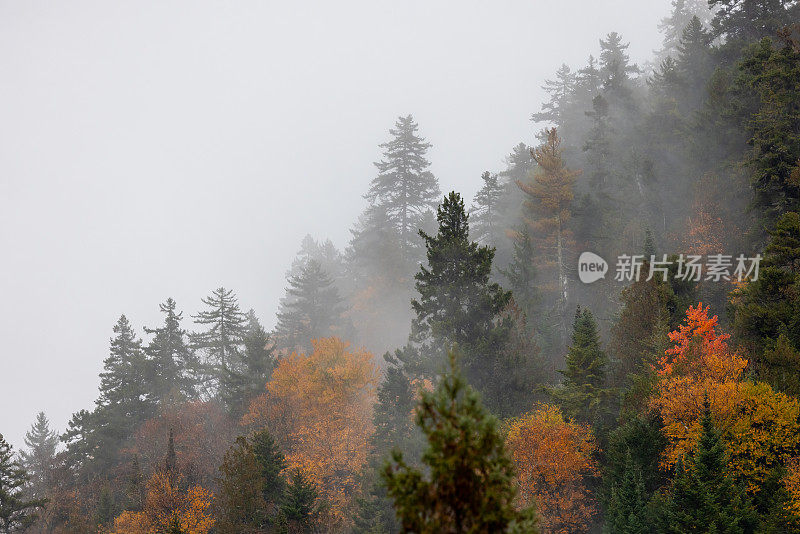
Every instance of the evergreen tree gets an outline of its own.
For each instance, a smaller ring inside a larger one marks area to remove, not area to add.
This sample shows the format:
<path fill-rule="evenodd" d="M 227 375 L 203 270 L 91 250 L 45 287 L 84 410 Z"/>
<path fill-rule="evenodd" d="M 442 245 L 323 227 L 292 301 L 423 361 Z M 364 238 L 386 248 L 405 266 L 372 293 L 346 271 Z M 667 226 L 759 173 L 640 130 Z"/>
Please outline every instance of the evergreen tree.
<path fill-rule="evenodd" d="M 625 107 L 631 109 L 633 106 L 631 80 L 630 75 L 638 73 L 639 69 L 635 64 L 631 64 L 627 51 L 629 43 L 622 43 L 622 36 L 616 32 L 612 32 L 607 35 L 605 40 L 600 40 L 601 53 L 599 58 L 600 62 L 600 76 L 603 82 L 603 92 L 613 105 Z"/>
<path fill-rule="evenodd" d="M 535 310 L 541 299 L 537 283 L 534 247 L 527 228 L 523 226 L 516 234 L 516 238 L 514 244 L 513 259 L 506 270 L 501 271 L 507 281 L 507 285 L 512 292 L 514 301 L 530 322 L 537 317 Z"/>
<path fill-rule="evenodd" d="M 569 104 L 569 100 L 574 93 L 576 81 L 576 74 L 571 71 L 569 65 L 563 64 L 556 72 L 554 80 L 546 80 L 542 89 L 549 94 L 549 101 L 543 104 L 541 112 L 532 114 L 531 120 L 535 122 L 546 122 L 559 128 L 564 127 L 564 115 Z"/>
<path fill-rule="evenodd" d="M 607 368 L 607 358 L 600 345 L 599 335 L 593 314 L 589 310 L 577 307 L 573 327 L 572 342 L 566 357 L 566 370 L 560 371 L 565 380 L 561 386 L 553 390 L 554 397 L 562 406 L 565 415 L 583 423 L 591 423 L 596 429 L 609 423 L 611 392 L 608 387 L 606 378 Z"/>
<path fill-rule="evenodd" d="M 782 28 L 800 19 L 800 4 L 793 0 L 709 0 L 709 4 L 715 11 L 712 27 L 715 37 L 724 37 L 728 48 L 732 50 L 738 50 L 741 46 L 758 40 L 764 37 L 773 36 Z"/>
<path fill-rule="evenodd" d="M 30 479 L 27 494 L 35 499 L 45 499 L 52 483 L 52 474 L 58 441 L 58 435 L 50 429 L 49 422 L 44 412 L 39 412 L 34 423 L 25 435 L 24 440 L 27 450 L 21 451 L 20 458 L 22 466 L 26 471 Z"/>
<path fill-rule="evenodd" d="M 299 275 L 290 278 L 286 298 L 282 300 L 280 309 L 277 316 L 276 336 L 279 344 L 282 348 L 307 352 L 312 351 L 311 340 L 330 336 L 336 333 L 342 322 L 342 300 L 332 280 L 317 261 L 311 259 L 301 270 Z"/>
<path fill-rule="evenodd" d="M 289 481 L 283 500 L 280 506 L 280 510 L 294 532 L 312 532 L 316 510 L 316 503 L 318 492 L 314 484 L 299 470 L 294 470 Z"/>
<path fill-rule="evenodd" d="M 43 506 L 44 502 L 39 500 L 29 500 L 25 498 L 24 486 L 29 482 L 28 474 L 15 457 L 10 445 L 0 433 L 0 532 L 7 533 L 23 531 L 36 520 L 35 510 Z"/>
<path fill-rule="evenodd" d="M 201 351 L 204 358 L 199 366 L 206 397 L 215 393 L 224 399 L 231 397 L 231 392 L 226 390 L 226 385 L 221 378 L 226 376 L 235 362 L 239 361 L 247 326 L 247 318 L 240 310 L 236 295 L 230 290 L 220 287 L 207 298 L 201 300 L 208 308 L 193 316 L 196 325 L 208 327 L 205 331 L 193 333 L 190 337 L 193 349 Z"/>
<path fill-rule="evenodd" d="M 711 44 L 712 38 L 698 17 L 693 17 L 682 31 L 680 41 L 677 47 L 676 62 L 677 69 L 682 79 L 687 85 L 687 92 L 683 95 L 689 99 L 691 103 L 690 111 L 698 109 L 705 95 L 705 87 L 712 73 L 713 68 Z"/>
<path fill-rule="evenodd" d="M 149 368 L 148 381 L 150 385 L 151 397 L 156 401 L 161 401 L 172 395 L 185 398 L 193 398 L 195 394 L 194 384 L 189 374 L 192 369 L 196 368 L 196 362 L 187 342 L 186 331 L 181 328 L 182 312 L 176 312 L 176 303 L 172 298 L 168 298 L 165 303 L 159 305 L 160 310 L 164 315 L 164 324 L 159 328 L 152 329 L 144 327 L 145 332 L 154 336 L 144 351 L 148 358 Z"/>
<path fill-rule="evenodd" d="M 648 515 L 648 497 L 644 484 L 641 470 L 633 460 L 629 450 L 626 457 L 626 466 L 625 473 L 620 483 L 612 487 L 606 518 L 605 532 L 612 534 L 648 534 L 651 530 L 651 519 Z"/>
<path fill-rule="evenodd" d="M 100 394 L 94 414 L 88 419 L 90 431 L 95 434 L 90 441 L 96 440 L 96 447 L 93 452 L 93 462 L 98 470 L 104 471 L 116 461 L 116 453 L 125 440 L 132 435 L 136 428 L 155 413 L 155 405 L 148 394 L 150 390 L 147 383 L 147 364 L 140 339 L 138 339 L 126 317 L 122 315 L 113 329 L 115 336 L 110 341 L 110 354 L 104 361 L 104 369 L 100 376 Z"/>
<path fill-rule="evenodd" d="M 266 429 L 255 433 L 250 439 L 253 454 L 257 462 L 262 483 L 262 495 L 266 505 L 275 505 L 280 499 L 286 488 L 286 484 L 280 473 L 286 468 L 286 461 L 275 440 Z"/>
<path fill-rule="evenodd" d="M 422 392 L 415 421 L 427 438 L 428 445 L 421 459 L 426 468 L 424 472 L 407 464 L 401 452 L 394 451 L 392 462 L 385 466 L 383 477 L 402 524 L 403 531 L 420 533 L 473 532 L 537 532 L 534 510 L 517 510 L 514 505 L 516 491 L 513 482 L 513 466 L 506 454 L 496 419 L 483 408 L 478 395 L 465 381 L 456 366 L 455 353 L 450 353 L 451 370 L 443 376 L 433 392 Z"/>
<path fill-rule="evenodd" d="M 228 395 L 223 400 L 235 416 L 240 416 L 247 407 L 250 400 L 264 391 L 275 364 L 274 352 L 275 344 L 257 318 L 254 311 L 250 310 L 247 314 L 247 323 L 243 341 L 243 349 L 221 377 L 222 389 Z"/>
<path fill-rule="evenodd" d="M 672 10 L 669 16 L 662 19 L 657 28 L 664 34 L 662 49 L 657 54 L 657 60 L 662 61 L 669 56 L 675 57 L 679 51 L 680 42 L 686 28 L 696 18 L 702 29 L 711 26 L 713 15 L 707 0 L 672 0 Z"/>
<path fill-rule="evenodd" d="M 473 205 L 469 212 L 473 222 L 473 237 L 478 243 L 494 246 L 504 232 L 501 202 L 503 198 L 504 188 L 498 180 L 498 175 L 487 172 L 482 173 L 483 186 L 476 194 Z"/>
<path fill-rule="evenodd" d="M 426 243 L 428 266 L 422 266 L 415 277 L 419 298 L 411 301 L 416 316 L 412 328 L 412 335 L 424 348 L 421 369 L 410 369 L 411 373 L 420 371 L 429 378 L 444 361 L 444 355 L 438 348 L 457 344 L 464 350 L 466 374 L 471 383 L 485 394 L 505 379 L 514 369 L 504 369 L 501 373 L 497 368 L 498 358 L 508 334 L 509 322 L 500 317 L 512 295 L 490 280 L 494 250 L 470 241 L 468 218 L 460 194 L 451 191 L 437 211 L 439 230 L 435 237 L 419 231 Z"/>
<path fill-rule="evenodd" d="M 688 532 L 717 533 L 743 533 L 754 532 L 757 521 L 749 499 L 743 489 L 737 486 L 728 470 L 727 464 L 728 458 L 719 434 L 712 421 L 707 401 L 701 422 L 702 428 L 696 448 L 692 454 L 679 463 L 675 476 L 672 489 L 666 506 L 667 532 L 681 534 Z"/>
<path fill-rule="evenodd" d="M 426 154 L 431 145 L 417 135 L 418 126 L 411 115 L 399 117 L 390 133 L 393 139 L 380 145 L 383 150 L 383 159 L 375 164 L 379 173 L 372 181 L 368 193 L 364 196 L 372 206 L 381 206 L 399 237 L 399 245 L 405 261 L 414 260 L 419 256 L 420 244 L 416 238 L 417 229 L 421 226 L 426 213 L 434 210 L 440 191 L 437 180 L 428 170 L 430 163 L 426 158 Z"/>
<path fill-rule="evenodd" d="M 218 495 L 219 517 L 215 527 L 222 534 L 231 534 L 263 532 L 267 522 L 267 507 L 263 497 L 263 481 L 258 464 L 251 445 L 245 437 L 238 437 L 235 443 L 226 453 L 222 464 L 219 469 L 222 476 L 218 479 L 219 489 Z"/>

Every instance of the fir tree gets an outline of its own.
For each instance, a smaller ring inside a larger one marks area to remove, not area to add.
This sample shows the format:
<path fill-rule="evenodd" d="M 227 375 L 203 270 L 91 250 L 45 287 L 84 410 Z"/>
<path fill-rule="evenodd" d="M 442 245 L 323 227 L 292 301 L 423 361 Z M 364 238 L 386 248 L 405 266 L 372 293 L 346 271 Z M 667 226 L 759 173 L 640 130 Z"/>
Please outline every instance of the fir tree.
<path fill-rule="evenodd" d="M 421 461 L 427 467 L 424 472 L 407 464 L 401 452 L 394 451 L 392 462 L 385 466 L 383 476 L 404 531 L 420 533 L 467 532 L 537 532 L 533 510 L 517 510 L 514 505 L 516 491 L 513 482 L 513 466 L 506 454 L 496 419 L 483 408 L 477 393 L 467 385 L 456 366 L 455 353 L 450 353 L 451 370 L 443 376 L 433 392 L 423 392 L 417 410 L 416 421 L 429 443 Z"/>
<path fill-rule="evenodd" d="M 58 442 L 58 435 L 50 429 L 49 422 L 44 412 L 39 412 L 34 423 L 25 435 L 24 440 L 27 450 L 21 451 L 20 456 L 21 464 L 26 471 L 30 479 L 27 492 L 33 499 L 42 499 L 46 497 L 53 481 L 52 475 Z"/>
<path fill-rule="evenodd" d="M 688 532 L 717 533 L 743 533 L 754 532 L 757 521 L 749 499 L 743 488 L 737 486 L 727 468 L 728 458 L 721 438 L 712 421 L 707 399 L 704 414 L 701 421 L 702 429 L 696 448 L 692 454 L 679 463 L 675 476 L 672 489 L 666 506 L 667 532 L 681 534 Z"/>
<path fill-rule="evenodd" d="M 258 464 L 251 445 L 245 437 L 238 437 L 235 443 L 226 453 L 222 464 L 219 469 L 221 476 L 217 481 L 219 486 L 218 498 L 219 518 L 216 524 L 217 530 L 223 534 L 253 533 L 263 531 L 267 524 L 267 507 L 263 497 L 263 482 Z"/>
<path fill-rule="evenodd" d="M 594 317 L 589 310 L 578 307 L 575 316 L 573 327 L 572 342 L 566 357 L 566 370 L 560 371 L 565 380 L 561 386 L 553 390 L 554 397 L 562 405 L 565 415 L 583 423 L 590 423 L 597 428 L 609 423 L 611 393 L 608 388 L 606 376 L 607 368 L 607 358 L 600 345 L 599 335 Z"/>
<path fill-rule="evenodd" d="M 264 391 L 275 364 L 274 351 L 275 345 L 257 318 L 254 311 L 250 310 L 247 314 L 247 324 L 243 340 L 243 349 L 221 377 L 222 390 L 227 395 L 223 400 L 235 416 L 240 416 L 247 407 L 250 400 Z"/>
<path fill-rule="evenodd" d="M 0 532 L 7 533 L 21 531 L 25 529 L 35 521 L 36 517 L 35 511 L 44 505 L 43 501 L 26 499 L 24 489 L 29 480 L 28 474 L 19 462 L 14 456 L 11 446 L 0 433 Z"/>
<path fill-rule="evenodd" d="M 342 300 L 332 280 L 317 261 L 311 259 L 301 270 L 299 275 L 290 277 L 286 298 L 281 302 L 276 329 L 276 337 L 281 347 L 290 350 L 300 350 L 307 352 L 312 351 L 311 340 L 334 335 L 342 322 Z"/>
<path fill-rule="evenodd" d="M 188 372 L 196 367 L 194 356 L 187 343 L 186 331 L 181 328 L 182 312 L 176 312 L 176 303 L 172 298 L 168 298 L 165 303 L 159 305 L 160 310 L 164 315 L 164 322 L 162 327 L 153 329 L 145 328 L 146 332 L 154 337 L 145 349 L 145 353 L 148 357 L 149 369 L 148 381 L 150 385 L 151 395 L 155 401 L 161 401 L 172 395 L 185 398 L 193 398 L 195 394 L 194 384 Z"/>
<path fill-rule="evenodd" d="M 241 311 L 235 293 L 220 286 L 207 298 L 201 300 L 208 308 L 193 316 L 196 325 L 208 327 L 205 331 L 193 333 L 191 337 L 192 348 L 202 352 L 205 360 L 199 365 L 206 396 L 216 393 L 224 399 L 230 397 L 230 392 L 224 389 L 226 385 L 220 380 L 231 370 L 231 365 L 240 359 L 243 341 L 246 334 L 247 319 Z"/>
<path fill-rule="evenodd" d="M 675 57 L 679 52 L 680 42 L 686 28 L 695 18 L 702 28 L 708 28 L 711 24 L 713 16 L 707 0 L 672 0 L 672 10 L 669 16 L 662 19 L 657 28 L 664 34 L 662 49 L 657 54 L 657 60 L 662 61 L 670 56 Z"/>
<path fill-rule="evenodd" d="M 253 455 L 258 465 L 261 482 L 262 497 L 267 505 L 274 505 L 279 502 L 286 488 L 286 484 L 281 474 L 286 467 L 286 461 L 275 440 L 267 430 L 262 430 L 254 434 L 250 439 Z"/>
<path fill-rule="evenodd" d="M 564 115 L 575 89 L 576 79 L 576 74 L 571 71 L 569 65 L 563 64 L 556 72 L 554 80 L 546 80 L 542 89 L 549 94 L 549 101 L 543 104 L 541 112 L 532 114 L 531 120 L 535 122 L 546 122 L 552 125 L 560 128 L 564 126 Z"/>
<path fill-rule="evenodd" d="M 604 92 L 614 105 L 621 105 L 628 108 L 632 108 L 632 88 L 630 82 L 630 75 L 638 73 L 639 69 L 635 64 L 631 64 L 627 51 L 629 43 L 622 43 L 622 36 L 616 32 L 612 32 L 607 35 L 605 40 L 600 40 L 601 51 L 600 56 L 600 75 L 603 82 L 603 88 Z"/>
<path fill-rule="evenodd" d="M 506 270 L 501 271 L 513 295 L 514 301 L 530 321 L 536 317 L 535 310 L 541 299 L 538 288 L 535 264 L 535 251 L 527 228 L 523 227 L 516 234 L 512 261 Z"/>
<path fill-rule="evenodd" d="M 792 0 L 709 0 L 709 5 L 716 10 L 712 25 L 715 38 L 724 36 L 727 46 L 731 51 L 740 49 L 742 45 L 756 41 L 764 37 L 775 35 L 781 28 L 800 19 L 800 4 Z"/>
<path fill-rule="evenodd" d="M 411 115 L 398 118 L 394 128 L 389 130 L 393 139 L 379 146 L 383 149 L 383 159 L 375 164 L 379 173 L 372 181 L 368 193 L 364 196 L 372 206 L 381 206 L 399 238 L 399 245 L 405 261 L 414 260 L 419 256 L 421 245 L 416 238 L 416 232 L 421 225 L 426 213 L 434 210 L 440 191 L 437 180 L 428 170 L 430 163 L 426 158 L 426 154 L 431 145 L 417 135 L 418 126 Z"/>
<path fill-rule="evenodd" d="M 648 503 L 649 497 L 645 489 L 641 470 L 633 460 L 629 450 L 626 456 L 626 466 L 625 473 L 620 483 L 612 487 L 610 499 L 606 516 L 606 523 L 605 532 L 612 534 L 648 534 L 651 530 L 651 519 L 648 515 Z"/>

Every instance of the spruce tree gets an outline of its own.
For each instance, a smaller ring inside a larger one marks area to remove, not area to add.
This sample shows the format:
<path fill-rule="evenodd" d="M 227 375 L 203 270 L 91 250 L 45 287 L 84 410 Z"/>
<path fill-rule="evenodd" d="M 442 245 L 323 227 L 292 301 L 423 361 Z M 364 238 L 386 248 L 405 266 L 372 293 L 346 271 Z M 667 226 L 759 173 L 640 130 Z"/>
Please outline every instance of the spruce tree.
<path fill-rule="evenodd" d="M 286 467 L 286 462 L 283 454 L 272 436 L 267 429 L 254 433 L 250 439 L 253 455 L 257 462 L 262 485 L 261 490 L 263 499 L 267 505 L 276 505 L 285 491 L 286 483 L 282 476 L 282 472 Z"/>
<path fill-rule="evenodd" d="M 316 503 L 319 494 L 314 484 L 299 470 L 293 470 L 279 510 L 289 525 L 292 532 L 300 532 L 304 533 L 313 531 L 314 519 L 317 510 Z"/>
<path fill-rule="evenodd" d="M 45 498 L 53 482 L 52 475 L 57 446 L 59 441 L 57 434 L 50 429 L 49 422 L 44 412 L 39 412 L 30 430 L 25 435 L 24 440 L 27 450 L 20 451 L 20 460 L 30 479 L 27 492 L 33 499 L 41 499 Z"/>
<path fill-rule="evenodd" d="M 676 471 L 671 492 L 666 506 L 667 532 L 678 534 L 689 532 L 725 534 L 753 533 L 757 523 L 757 519 L 748 497 L 743 488 L 737 485 L 728 469 L 728 457 L 719 433 L 712 421 L 707 399 L 701 425 L 701 433 L 695 450 L 680 462 Z"/>
<path fill-rule="evenodd" d="M 0 532 L 5 533 L 17 532 L 24 530 L 36 520 L 36 509 L 41 508 L 45 503 L 40 500 L 30 500 L 26 498 L 24 489 L 29 480 L 28 474 L 14 455 L 11 445 L 0 435 Z"/>
<path fill-rule="evenodd" d="M 564 117 L 570 103 L 569 100 L 573 95 L 575 89 L 576 79 L 576 74 L 572 72 L 568 65 L 564 64 L 556 71 L 555 80 L 546 80 L 542 89 L 549 94 L 549 101 L 542 104 L 541 112 L 532 114 L 531 120 L 535 122 L 545 122 L 560 128 L 564 127 Z"/>
<path fill-rule="evenodd" d="M 193 317 L 196 325 L 207 327 L 205 331 L 194 333 L 190 336 L 192 347 L 203 354 L 203 361 L 198 365 L 205 396 L 216 394 L 224 399 L 230 397 L 230 392 L 225 389 L 226 385 L 221 380 L 230 370 L 232 364 L 240 359 L 247 325 L 246 316 L 241 312 L 236 295 L 230 290 L 220 287 L 207 298 L 201 300 L 208 308 Z"/>
<path fill-rule="evenodd" d="M 382 475 L 395 506 L 404 531 L 422 534 L 453 532 L 537 532 L 534 510 L 517 510 L 514 504 L 516 492 L 513 481 L 513 466 L 505 451 L 497 420 L 482 406 L 479 395 L 467 384 L 457 367 L 455 352 L 450 352 L 450 370 L 441 379 L 433 392 L 423 392 L 417 409 L 416 422 L 429 442 L 421 460 L 426 469 L 421 470 L 407 464 L 402 453 L 395 450 L 392 462 L 386 464 Z"/>
<path fill-rule="evenodd" d="M 566 370 L 560 371 L 564 378 L 563 384 L 552 391 L 554 397 L 561 405 L 565 415 L 583 423 L 589 423 L 597 428 L 608 424 L 611 413 L 611 392 L 608 387 L 606 375 L 608 362 L 605 354 L 601 347 L 596 323 L 593 315 L 589 310 L 577 307 L 573 327 L 572 341 L 566 357 Z"/>
<path fill-rule="evenodd" d="M 657 60 L 662 61 L 670 56 L 675 57 L 679 52 L 680 43 L 683 33 L 692 20 L 696 19 L 702 28 L 708 28 L 711 24 L 713 16 L 707 0 L 672 0 L 672 10 L 669 16 L 662 19 L 658 26 L 659 30 L 664 34 L 662 49 L 657 54 Z"/>
<path fill-rule="evenodd" d="M 338 334 L 342 324 L 342 300 L 332 280 L 316 260 L 310 260 L 300 271 L 298 275 L 290 277 L 286 297 L 282 301 L 277 316 L 276 337 L 280 347 L 292 351 L 297 350 L 307 352 L 312 351 L 311 340 Z"/>
<path fill-rule="evenodd" d="M 610 534 L 647 534 L 652 530 L 651 519 L 648 514 L 648 504 L 649 496 L 646 492 L 641 470 L 633 460 L 630 451 L 627 451 L 625 472 L 621 481 L 612 487 L 606 515 L 606 523 L 604 531 Z"/>
<path fill-rule="evenodd" d="M 237 437 L 235 444 L 227 451 L 219 469 L 221 476 L 217 481 L 219 486 L 218 497 L 219 517 L 215 528 L 222 534 L 232 534 L 261 532 L 267 525 L 267 507 L 262 495 L 263 483 L 258 464 L 250 444 L 245 437 Z"/>
<path fill-rule="evenodd" d="M 418 126 L 411 115 L 399 117 L 394 128 L 390 130 L 391 140 L 380 145 L 383 150 L 383 159 L 375 164 L 379 173 L 371 182 L 369 191 L 365 196 L 371 206 L 380 206 L 397 234 L 404 261 L 414 261 L 420 256 L 421 246 L 416 235 L 424 220 L 426 213 L 435 209 L 440 192 L 437 180 L 429 170 L 430 163 L 426 158 L 426 154 L 431 145 L 417 134 Z"/>
<path fill-rule="evenodd" d="M 744 45 L 758 40 L 764 37 L 773 36 L 782 28 L 800 19 L 800 4 L 793 0 L 709 0 L 709 6 L 716 9 L 712 25 L 715 38 L 724 37 L 727 48 L 734 52 L 739 50 Z"/>
<path fill-rule="evenodd" d="M 148 381 L 150 385 L 151 396 L 155 401 L 160 402 L 170 396 L 176 396 L 180 398 L 193 398 L 195 394 L 195 387 L 190 375 L 191 371 L 196 368 L 196 363 L 192 352 L 188 345 L 186 331 L 181 328 L 182 312 L 176 312 L 176 303 L 172 298 L 168 298 L 165 303 L 159 305 L 160 310 L 164 315 L 164 322 L 161 327 L 152 329 L 145 327 L 145 332 L 153 336 L 144 351 L 148 358 L 149 370 Z"/>
<path fill-rule="evenodd" d="M 256 316 L 254 311 L 250 310 L 247 314 L 247 323 L 243 340 L 243 348 L 221 376 L 220 380 L 222 385 L 221 389 L 226 395 L 223 400 L 234 416 L 240 416 L 247 407 L 250 400 L 264 391 L 275 364 L 274 352 L 275 344 Z"/>

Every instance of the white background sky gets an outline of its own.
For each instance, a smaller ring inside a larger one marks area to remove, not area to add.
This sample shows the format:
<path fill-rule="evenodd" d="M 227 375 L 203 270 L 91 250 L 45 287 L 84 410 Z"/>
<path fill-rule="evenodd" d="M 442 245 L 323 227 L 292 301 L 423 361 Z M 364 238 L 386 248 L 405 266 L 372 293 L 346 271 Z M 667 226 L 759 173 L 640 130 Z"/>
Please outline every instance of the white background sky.
<path fill-rule="evenodd" d="M 282 2 L 214 1 L 58 2 L 0 0 L 0 430 L 17 448 L 38 410 L 44 410 L 60 433 L 73 411 L 92 407 L 113 323 L 124 312 L 138 330 L 159 324 L 158 304 L 171 295 L 187 317 L 200 309 L 200 299 L 220 285 L 236 290 L 245 309 L 252 307 L 270 328 L 285 285 L 284 275 L 305 233 L 346 245 L 350 227 L 363 207 L 362 196 L 375 172 L 372 164 L 397 115 L 413 113 L 432 148 L 429 155 L 443 190 L 459 189 L 469 200 L 479 187 L 482 170 L 502 170 L 504 158 L 518 141 L 533 142 L 534 128 L 528 119 L 545 98 L 539 86 L 564 62 L 577 69 L 599 50 L 598 39 L 611 31 L 622 32 L 634 61 L 644 61 L 662 40 L 655 26 L 669 12 L 669 0 L 396 1 Z"/>

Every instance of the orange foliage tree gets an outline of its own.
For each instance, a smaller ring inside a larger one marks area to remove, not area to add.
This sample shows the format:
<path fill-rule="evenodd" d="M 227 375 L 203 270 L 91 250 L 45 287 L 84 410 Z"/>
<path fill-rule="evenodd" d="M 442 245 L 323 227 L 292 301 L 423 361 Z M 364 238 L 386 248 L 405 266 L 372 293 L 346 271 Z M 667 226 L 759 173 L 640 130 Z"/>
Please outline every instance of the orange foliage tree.
<path fill-rule="evenodd" d="M 597 467 L 593 459 L 596 444 L 589 426 L 565 420 L 559 408 L 551 405 L 540 405 L 533 411 L 508 423 L 507 448 L 515 464 L 521 501 L 524 506 L 535 504 L 540 517 L 543 532 L 573 533 L 585 531 L 596 511 L 596 506 L 585 483 L 587 477 L 597 475 Z"/>
<path fill-rule="evenodd" d="M 680 458 L 693 448 L 700 434 L 700 422 L 704 409 L 704 400 L 708 399 L 715 426 L 720 430 L 730 457 L 731 468 L 747 481 L 749 487 L 752 491 L 765 480 L 773 468 L 785 462 L 800 444 L 800 426 L 798 420 L 800 405 L 797 400 L 775 391 L 767 384 L 742 381 L 742 375 L 748 361 L 728 348 L 729 335 L 718 332 L 717 316 L 708 317 L 709 308 L 701 305 L 688 308 L 686 322 L 669 335 L 674 344 L 659 362 L 656 370 L 660 378 L 649 405 L 660 413 L 664 423 L 663 431 L 669 442 L 663 461 L 664 467 L 675 466 Z"/>
<path fill-rule="evenodd" d="M 190 534 L 207 534 L 212 528 L 214 521 L 210 513 L 212 493 L 199 486 L 191 486 L 185 491 L 180 491 L 181 481 L 179 477 L 161 469 L 148 481 L 148 490 L 144 510 L 140 512 L 124 511 L 114 522 L 113 534 L 139 534 L 166 533 L 177 523 L 183 532 Z"/>
<path fill-rule="evenodd" d="M 308 474 L 331 505 L 331 528 L 345 525 L 352 513 L 359 486 L 358 475 L 366 461 L 368 440 L 373 431 L 371 416 L 379 374 L 371 353 L 363 350 L 349 352 L 347 343 L 333 337 L 312 341 L 314 351 L 307 355 L 294 353 L 280 361 L 273 373 L 265 394 L 253 400 L 249 412 L 243 419 L 243 424 L 256 429 L 268 428 L 273 435 L 280 436 L 289 469 L 299 469 Z"/>

